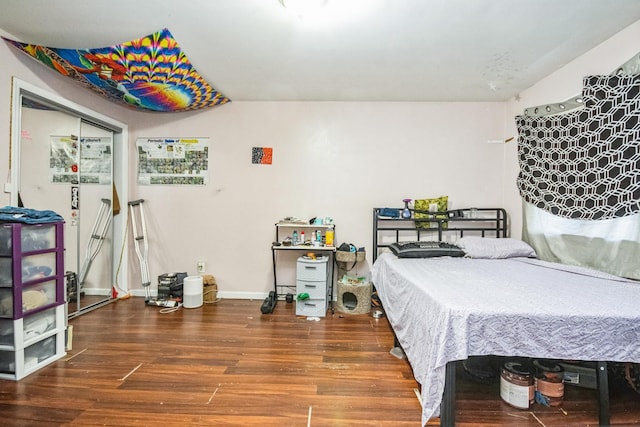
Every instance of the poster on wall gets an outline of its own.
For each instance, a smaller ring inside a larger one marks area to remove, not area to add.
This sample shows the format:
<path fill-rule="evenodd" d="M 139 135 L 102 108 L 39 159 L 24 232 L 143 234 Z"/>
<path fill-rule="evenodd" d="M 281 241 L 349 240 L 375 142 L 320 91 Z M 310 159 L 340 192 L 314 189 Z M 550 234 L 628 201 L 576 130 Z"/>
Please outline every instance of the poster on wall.
<path fill-rule="evenodd" d="M 107 185 L 111 184 L 112 174 L 112 137 L 80 137 L 80 183 L 89 184 L 96 184 Z"/>
<path fill-rule="evenodd" d="M 104 185 L 111 184 L 112 142 L 112 137 L 83 137 L 79 138 L 74 135 L 69 136 L 50 136 L 50 163 L 49 168 L 50 182 L 57 184 L 69 183 L 74 184 L 100 184 Z"/>
<path fill-rule="evenodd" d="M 138 138 L 136 142 L 138 157 L 138 185 L 208 185 L 208 138 Z"/>
<path fill-rule="evenodd" d="M 264 164 L 271 165 L 272 163 L 273 151 L 273 147 L 252 147 L 252 164 Z"/>

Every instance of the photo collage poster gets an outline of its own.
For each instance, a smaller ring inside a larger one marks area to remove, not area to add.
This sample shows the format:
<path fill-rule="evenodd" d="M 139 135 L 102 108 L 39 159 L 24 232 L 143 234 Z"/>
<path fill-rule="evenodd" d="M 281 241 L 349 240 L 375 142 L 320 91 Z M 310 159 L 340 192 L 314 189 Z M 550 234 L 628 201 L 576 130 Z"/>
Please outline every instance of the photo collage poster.
<path fill-rule="evenodd" d="M 49 172 L 50 182 L 57 184 L 93 184 L 110 185 L 112 177 L 112 137 L 78 137 L 74 135 L 69 136 L 50 136 L 50 159 Z"/>
<path fill-rule="evenodd" d="M 208 138 L 139 138 L 136 142 L 138 157 L 138 185 L 207 185 L 209 180 L 208 149 Z"/>

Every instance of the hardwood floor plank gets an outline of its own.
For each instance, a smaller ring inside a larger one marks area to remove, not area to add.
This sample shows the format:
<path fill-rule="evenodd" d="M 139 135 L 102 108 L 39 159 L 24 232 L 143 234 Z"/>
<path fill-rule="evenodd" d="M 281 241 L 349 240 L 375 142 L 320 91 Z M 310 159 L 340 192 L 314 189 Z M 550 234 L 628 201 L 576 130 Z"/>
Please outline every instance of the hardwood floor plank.
<path fill-rule="evenodd" d="M 418 387 L 408 363 L 389 354 L 394 336 L 386 319 L 374 319 L 367 315 L 329 315 L 318 322 L 295 316 L 295 305 L 280 302 L 272 314 L 260 314 L 261 301 L 223 300 L 216 304 L 164 314 L 156 307 L 146 307 L 140 298 L 131 298 L 101 308 L 71 321 L 74 327 L 73 350 L 64 358 L 18 382 L 0 380 L 0 419 L 3 426 L 292 426 L 404 427 L 420 425 L 421 411 L 414 390 Z M 460 378 L 457 389 L 457 425 L 473 427 L 496 426 L 584 426 L 597 424 L 597 398 L 593 390 L 567 387 L 562 409 L 536 406 L 529 411 L 512 408 L 500 399 L 498 384 L 479 384 Z M 612 425 L 640 425 L 640 394 L 614 390 L 612 394 Z M 439 419 L 432 419 L 427 425 L 439 425 Z"/>
<path fill-rule="evenodd" d="M 72 422 L 80 416 L 84 412 L 80 409 L 57 408 L 53 407 L 44 409 L 36 405 L 9 403 L 2 402 L 0 405 L 0 413 L 2 413 L 2 425 L 11 426 L 58 426 L 65 425 Z"/>

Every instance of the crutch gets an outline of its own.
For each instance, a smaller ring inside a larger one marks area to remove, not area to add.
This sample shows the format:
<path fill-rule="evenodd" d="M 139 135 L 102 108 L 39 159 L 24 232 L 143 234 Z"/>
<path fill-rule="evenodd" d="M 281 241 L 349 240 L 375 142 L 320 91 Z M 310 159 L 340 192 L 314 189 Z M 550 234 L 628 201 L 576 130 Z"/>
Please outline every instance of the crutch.
<path fill-rule="evenodd" d="M 145 200 L 141 199 L 128 203 L 130 210 L 134 243 L 136 253 L 138 257 L 140 264 L 142 284 L 145 290 L 145 302 L 150 301 L 150 277 L 148 265 L 148 247 L 145 218 L 143 205 Z M 141 234 L 138 234 L 136 217 L 139 217 L 141 226 Z M 141 249 L 140 243 L 142 243 L 142 247 Z"/>
<path fill-rule="evenodd" d="M 102 204 L 99 210 L 92 229 L 86 250 L 84 262 L 80 271 L 78 284 L 81 287 L 85 280 L 92 263 L 98 254 L 103 244 L 110 225 L 112 215 L 111 208 L 111 199 L 101 199 Z"/>

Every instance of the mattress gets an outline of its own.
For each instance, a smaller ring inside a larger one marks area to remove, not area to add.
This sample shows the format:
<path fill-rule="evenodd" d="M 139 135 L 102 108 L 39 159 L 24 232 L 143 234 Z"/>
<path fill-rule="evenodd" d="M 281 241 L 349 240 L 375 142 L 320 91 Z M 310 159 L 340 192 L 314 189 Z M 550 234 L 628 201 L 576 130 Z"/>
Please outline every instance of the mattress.
<path fill-rule="evenodd" d="M 389 320 L 420 384 L 423 404 L 422 417 L 423 424 L 438 414 L 444 389 L 446 364 L 451 361 L 462 360 L 474 355 L 515 356 L 596 361 L 640 362 L 640 311 L 636 308 L 640 297 L 640 283 L 584 268 L 568 266 L 527 258 L 489 259 L 453 258 L 401 259 L 390 253 L 383 253 L 372 266 L 372 279 Z"/>

